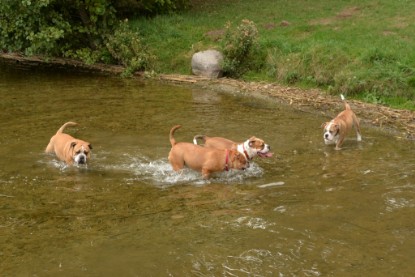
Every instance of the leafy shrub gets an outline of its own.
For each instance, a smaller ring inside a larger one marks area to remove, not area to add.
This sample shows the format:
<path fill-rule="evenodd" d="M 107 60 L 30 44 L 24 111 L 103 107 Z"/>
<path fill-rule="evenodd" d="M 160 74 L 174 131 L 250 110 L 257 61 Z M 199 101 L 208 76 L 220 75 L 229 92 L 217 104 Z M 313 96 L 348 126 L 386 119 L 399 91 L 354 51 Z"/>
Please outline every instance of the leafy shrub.
<path fill-rule="evenodd" d="M 162 12 L 169 12 L 186 7 L 189 0 L 96 0 L 90 1 L 78 0 L 1 0 L 0 9 L 0 51 L 23 53 L 27 55 L 38 55 L 60 57 L 69 57 L 79 59 L 89 64 L 97 62 L 118 63 L 127 67 L 126 75 L 136 70 L 146 68 L 149 64 L 150 58 L 137 32 L 129 29 L 126 21 L 118 26 L 116 16 L 145 13 L 146 14 L 154 14 Z"/>
<path fill-rule="evenodd" d="M 109 59 L 105 59 L 105 54 L 101 52 L 103 51 L 95 50 L 95 51 L 89 48 L 80 48 L 82 49 L 73 50 L 69 50 L 64 53 L 64 57 L 78 59 L 87 64 L 93 64 L 99 62 L 97 61 L 102 61 L 106 63 L 110 63 L 114 60 L 110 57 Z"/>
<path fill-rule="evenodd" d="M 115 17 L 115 12 L 109 0 L 105 0 L 85 1 L 81 0 L 42 0 L 35 1 L 27 0 L 3 0 L 0 6 L 0 49 L 12 52 L 22 52 L 28 55 L 40 54 L 45 55 L 60 56 L 69 50 L 74 50 L 87 47 L 93 49 L 99 46 L 102 42 L 101 38 L 103 33 L 108 32 L 108 27 L 113 24 Z"/>
<path fill-rule="evenodd" d="M 37 49 L 50 49 L 55 47 L 56 40 L 62 37 L 62 31 L 57 28 L 49 28 L 48 20 L 57 22 L 61 20 L 58 15 L 50 13 L 48 16 L 42 16 L 43 13 L 49 12 L 49 1 L 41 0 L 36 3 L 32 3 L 29 1 L 5 0 L 0 6 L 0 49 L 8 51 L 26 51 L 30 46 L 31 48 L 30 52 L 36 52 Z"/>
<path fill-rule="evenodd" d="M 257 42 L 258 32 L 254 22 L 244 19 L 236 29 L 232 29 L 231 23 L 227 23 L 225 27 L 226 29 L 224 38 L 222 41 L 223 54 L 224 54 L 223 70 L 225 76 L 238 77 L 256 65 L 260 64 L 262 61 L 254 63 L 255 59 L 253 52 L 259 52 L 258 44 Z"/>
<path fill-rule="evenodd" d="M 142 70 L 146 68 L 150 65 L 151 59 L 151 55 L 147 51 L 142 42 L 138 32 L 130 28 L 127 19 L 119 24 L 113 35 L 107 36 L 106 46 L 109 52 L 116 61 L 126 67 L 126 72 L 125 70 L 124 75 L 129 75 L 133 73 L 138 70 Z"/>

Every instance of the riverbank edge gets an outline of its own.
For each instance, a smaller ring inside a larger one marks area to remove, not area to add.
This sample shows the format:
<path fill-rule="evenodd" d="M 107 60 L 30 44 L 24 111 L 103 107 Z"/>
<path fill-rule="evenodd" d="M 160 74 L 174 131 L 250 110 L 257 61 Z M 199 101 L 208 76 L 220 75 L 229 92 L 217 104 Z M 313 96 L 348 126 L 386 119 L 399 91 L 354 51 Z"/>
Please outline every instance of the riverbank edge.
<path fill-rule="evenodd" d="M 254 97 L 269 97 L 283 104 L 291 106 L 295 109 L 314 113 L 318 113 L 330 119 L 342 110 L 343 106 L 339 97 L 332 96 L 321 90 L 317 89 L 303 89 L 280 85 L 276 83 L 258 82 L 248 82 L 241 80 L 224 78 L 216 79 L 211 79 L 192 75 L 160 74 L 148 78 L 171 83 L 192 85 L 211 90 L 226 92 L 236 94 L 252 95 Z M 393 109 L 382 105 L 366 103 L 360 101 L 348 99 L 349 104 L 350 104 L 363 125 L 373 126 L 393 135 L 397 138 L 415 141 L 415 111 Z M 123 72 L 124 67 L 117 65 L 95 64 L 89 65 L 76 60 L 60 58 L 45 58 L 37 56 L 27 57 L 22 55 L 11 53 L 0 53 L 0 62 L 16 66 L 29 67 L 58 68 L 109 75 L 119 75 Z M 132 78 L 144 78 L 143 72 L 137 72 Z"/>

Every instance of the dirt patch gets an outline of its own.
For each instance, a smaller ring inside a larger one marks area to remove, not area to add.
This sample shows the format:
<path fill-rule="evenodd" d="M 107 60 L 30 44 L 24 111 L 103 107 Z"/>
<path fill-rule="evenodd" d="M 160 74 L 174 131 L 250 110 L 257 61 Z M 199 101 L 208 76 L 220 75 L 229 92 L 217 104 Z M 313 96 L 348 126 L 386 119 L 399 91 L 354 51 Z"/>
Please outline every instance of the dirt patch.
<path fill-rule="evenodd" d="M 392 21 L 391 27 L 393 28 L 400 29 L 404 29 L 408 27 L 409 25 L 409 21 L 408 23 L 407 18 L 401 17 L 397 16 L 399 17 L 395 17 Z"/>
<path fill-rule="evenodd" d="M 274 23 L 267 23 L 263 25 L 263 28 L 267 30 L 271 30 L 275 28 L 276 26 L 276 24 Z"/>
<path fill-rule="evenodd" d="M 359 12 L 359 8 L 357 7 L 348 7 L 339 12 L 336 16 L 339 18 L 347 18 L 351 17 L 355 15 Z"/>
<path fill-rule="evenodd" d="M 223 29 L 219 29 L 217 30 L 212 30 L 205 33 L 206 34 L 204 35 L 213 41 L 218 41 L 223 38 L 225 34 L 225 30 Z"/>
<path fill-rule="evenodd" d="M 281 103 L 289 105 L 296 109 L 322 114 L 328 118 L 334 117 L 342 108 L 339 98 L 326 94 L 324 91 L 316 89 L 309 89 L 305 90 L 293 87 L 289 87 L 271 83 L 259 82 L 247 82 L 225 78 L 213 79 L 189 75 L 160 75 L 158 78 L 165 81 L 199 86 L 204 88 L 234 93 L 243 93 L 256 96 L 271 97 Z M 411 140 L 415 140 L 415 111 L 393 109 L 388 107 L 352 100 L 348 100 L 357 115 L 364 125 L 375 126 L 393 134 L 397 137 Z M 38 57 L 25 57 L 20 55 L 0 53 L 0 62 L 28 67 L 41 67 L 60 68 L 74 70 L 78 72 L 88 72 L 109 75 L 118 75 L 122 73 L 124 69 L 122 66 L 98 64 L 99 65 L 87 65 L 75 60 L 67 59 L 53 59 L 45 60 Z M 137 72 L 134 76 L 142 78 L 143 73 Z"/>
<path fill-rule="evenodd" d="M 360 12 L 360 8 L 353 6 L 355 7 L 348 7 L 339 12 L 334 16 L 326 18 L 318 19 L 313 20 L 308 23 L 311 25 L 321 25 L 325 26 L 327 25 L 331 25 L 337 21 L 340 20 L 347 19 L 351 18 L 355 16 Z"/>

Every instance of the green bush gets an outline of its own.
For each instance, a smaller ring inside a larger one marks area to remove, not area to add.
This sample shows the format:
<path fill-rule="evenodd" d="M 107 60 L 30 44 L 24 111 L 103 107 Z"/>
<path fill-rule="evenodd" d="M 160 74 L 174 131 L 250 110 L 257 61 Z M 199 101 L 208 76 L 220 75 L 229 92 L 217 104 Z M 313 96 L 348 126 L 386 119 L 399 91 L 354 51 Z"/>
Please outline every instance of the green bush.
<path fill-rule="evenodd" d="M 106 46 L 109 52 L 116 61 L 120 64 L 126 67 L 124 74 L 126 76 L 130 75 L 138 70 L 143 70 L 149 67 L 152 59 L 151 55 L 147 51 L 145 47 L 142 42 L 137 30 L 130 29 L 127 19 L 119 24 L 117 28 L 112 35 L 108 35 L 106 41 Z"/>
<path fill-rule="evenodd" d="M 117 16 L 122 17 L 126 15 L 154 14 L 174 11 L 186 7 L 189 0 L 62 0 L 2 0 L 0 7 L 0 51 L 7 52 L 17 52 L 29 55 L 38 55 L 60 57 L 69 57 L 81 60 L 89 64 L 99 62 L 118 63 L 127 67 L 126 71 L 127 75 L 135 70 L 144 69 L 149 65 L 150 57 L 146 52 L 140 37 L 135 30 L 129 30 L 127 23 L 118 24 Z"/>
<path fill-rule="evenodd" d="M 235 30 L 228 21 L 225 27 L 225 35 L 222 41 L 222 49 L 224 56 L 223 66 L 224 76 L 239 77 L 252 68 L 260 66 L 264 62 L 256 60 L 254 53 L 259 53 L 258 42 L 257 43 L 258 31 L 254 23 L 254 22 L 244 19 L 241 23 Z"/>
<path fill-rule="evenodd" d="M 78 0 L 40 0 L 36 1 L 24 0 L 3 0 L 0 6 L 0 47 L 3 51 L 16 52 L 22 52 L 28 55 L 40 54 L 50 56 L 62 56 L 66 51 L 80 49 L 87 47 L 93 50 L 102 44 L 102 34 L 108 31 L 115 21 L 115 11 L 109 1 L 105 0 L 86 1 Z"/>

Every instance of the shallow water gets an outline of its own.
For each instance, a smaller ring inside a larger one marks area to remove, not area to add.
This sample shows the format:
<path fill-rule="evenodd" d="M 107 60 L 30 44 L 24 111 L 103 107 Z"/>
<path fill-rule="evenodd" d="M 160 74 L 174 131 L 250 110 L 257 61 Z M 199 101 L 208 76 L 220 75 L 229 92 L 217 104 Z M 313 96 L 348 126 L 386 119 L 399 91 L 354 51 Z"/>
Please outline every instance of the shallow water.
<path fill-rule="evenodd" d="M 320 125 L 327 119 L 317 114 L 296 111 L 267 99 L 255 99 L 196 88 L 154 82 L 72 74 L 67 72 L 38 72 L 0 68 L 0 158 L 0 276 L 313 276 L 412 276 L 415 272 L 415 179 L 413 143 L 398 140 L 377 130 L 362 125 L 363 141 L 359 144 L 353 135 L 349 137 L 341 151 L 335 151 L 333 146 L 324 145 Z M 171 127 L 177 124 L 184 125 L 174 135 L 178 141 L 191 141 L 195 134 L 222 136 L 241 141 L 253 135 L 262 138 L 271 146 L 275 157 L 268 159 L 256 159 L 248 170 L 221 173 L 206 181 L 196 172 L 186 170 L 179 174 L 172 171 L 167 159 L 170 148 L 168 134 Z M 92 159 L 88 167 L 68 167 L 43 152 L 50 138 L 62 124 L 68 121 L 76 121 L 81 125 L 65 130 L 72 135 L 88 141 L 93 145 Z"/>

